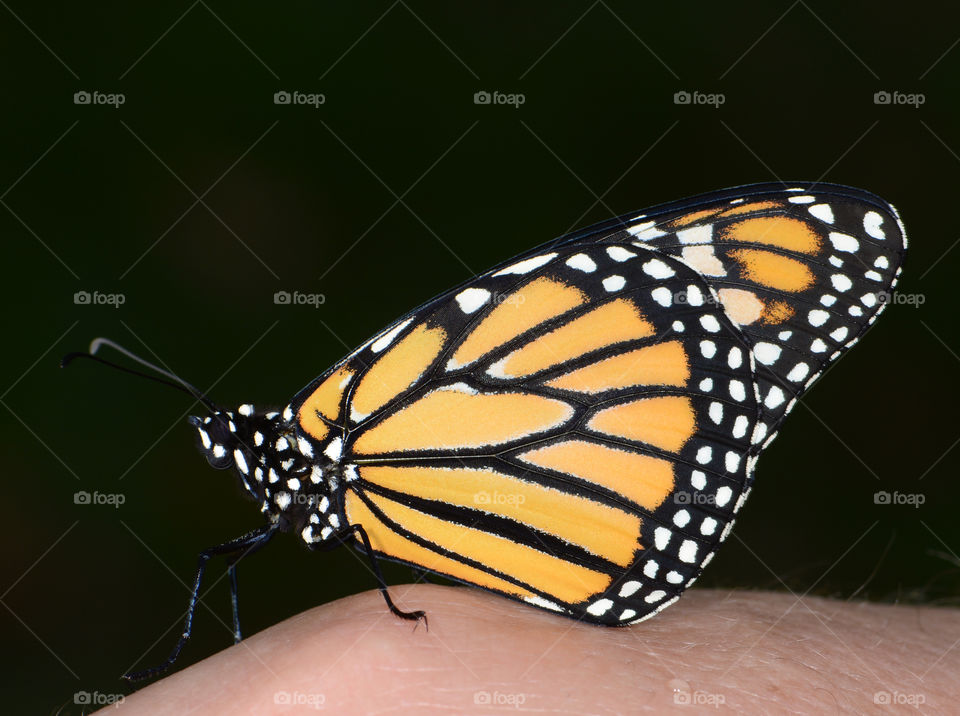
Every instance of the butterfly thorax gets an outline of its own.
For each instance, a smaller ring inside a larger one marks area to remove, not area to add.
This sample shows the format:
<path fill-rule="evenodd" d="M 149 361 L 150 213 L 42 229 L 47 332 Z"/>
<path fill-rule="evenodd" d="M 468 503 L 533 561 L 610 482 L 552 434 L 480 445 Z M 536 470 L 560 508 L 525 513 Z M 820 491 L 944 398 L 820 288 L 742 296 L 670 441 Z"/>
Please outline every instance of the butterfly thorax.
<path fill-rule="evenodd" d="M 326 455 L 316 456 L 311 442 L 297 434 L 289 416 L 279 412 L 256 412 L 251 404 L 243 404 L 235 411 L 219 411 L 205 418 L 191 417 L 190 421 L 198 432 L 201 450 L 215 469 L 235 468 L 244 490 L 261 505 L 261 511 L 279 522 L 281 529 L 295 531 L 309 544 L 325 539 L 340 525 L 332 503 L 340 481 L 338 463 Z"/>

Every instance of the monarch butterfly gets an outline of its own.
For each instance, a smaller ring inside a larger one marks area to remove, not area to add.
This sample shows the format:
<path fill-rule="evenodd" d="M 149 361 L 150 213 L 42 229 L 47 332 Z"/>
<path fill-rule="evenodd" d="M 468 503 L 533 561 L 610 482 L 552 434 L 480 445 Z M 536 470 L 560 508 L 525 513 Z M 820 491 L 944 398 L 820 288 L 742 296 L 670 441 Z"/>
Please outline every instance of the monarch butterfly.
<path fill-rule="evenodd" d="M 232 468 L 268 519 L 263 527 L 202 553 L 182 636 L 167 663 L 126 677 L 152 676 L 172 664 L 189 636 L 204 566 L 211 556 L 226 555 L 232 587 L 235 639 L 239 641 L 235 563 L 240 556 L 261 547 L 278 531 L 291 531 L 313 550 L 351 542 L 367 554 L 391 612 L 406 619 L 425 619 L 423 611 L 403 612 L 392 603 L 377 560 L 397 561 L 573 618 L 601 625 L 631 625 L 662 611 L 696 580 L 730 530 L 752 487 L 755 462 L 797 400 L 829 365 L 855 344 L 883 310 L 901 272 L 907 237 L 895 208 L 868 192 L 835 184 L 763 185 L 724 190 L 622 216 L 543 244 L 415 308 L 319 376 L 279 411 L 262 412 L 247 403 L 234 410 L 220 410 L 191 386 L 166 373 L 204 402 L 211 414 L 191 419 L 206 458 L 216 469 Z"/>

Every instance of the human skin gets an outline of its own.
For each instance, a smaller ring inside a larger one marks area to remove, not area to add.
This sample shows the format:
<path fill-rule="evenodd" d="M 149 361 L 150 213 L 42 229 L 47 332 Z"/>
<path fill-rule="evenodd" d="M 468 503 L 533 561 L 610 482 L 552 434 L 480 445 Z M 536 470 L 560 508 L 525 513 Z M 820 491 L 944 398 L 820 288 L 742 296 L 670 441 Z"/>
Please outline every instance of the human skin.
<path fill-rule="evenodd" d="M 954 713 L 960 700 L 960 610 L 883 605 L 763 592 L 692 590 L 658 617 L 628 628 L 608 628 L 585 625 L 470 588 L 422 584 L 390 588 L 402 608 L 424 608 L 428 612 L 429 630 L 391 616 L 377 591 L 363 593 L 309 610 L 175 674 L 144 687 L 104 713 L 141 714 L 271 714 L 282 713 L 391 714 L 476 713 L 625 714 L 672 709 L 696 714 L 731 710 L 756 713 Z"/>

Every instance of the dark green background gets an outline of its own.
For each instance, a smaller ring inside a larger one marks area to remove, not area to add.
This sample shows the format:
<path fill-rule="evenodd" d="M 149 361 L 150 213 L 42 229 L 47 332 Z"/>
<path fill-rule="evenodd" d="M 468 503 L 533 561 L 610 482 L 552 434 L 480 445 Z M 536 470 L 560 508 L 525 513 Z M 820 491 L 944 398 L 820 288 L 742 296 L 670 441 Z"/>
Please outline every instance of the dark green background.
<path fill-rule="evenodd" d="M 925 297 L 923 307 L 893 306 L 863 343 L 808 396 L 759 465 L 757 488 L 731 539 L 699 584 L 815 593 L 889 600 L 956 603 L 960 530 L 956 516 L 958 332 L 956 310 L 960 126 L 957 121 L 958 12 L 920 1 L 887 12 L 873 2 L 625 3 L 282 3 L 34 4 L 13 0 L 0 9 L 3 90 L 0 227 L 4 239 L 2 421 L 3 504 L 0 603 L 6 710 L 52 711 L 79 690 L 118 692 L 121 671 L 162 661 L 177 633 L 198 551 L 256 526 L 261 518 L 228 473 L 214 472 L 197 453 L 184 417 L 192 402 L 182 394 L 87 364 L 59 371 L 58 357 L 104 334 L 168 366 L 224 403 L 283 404 L 317 374 L 407 309 L 501 260 L 571 229 L 662 201 L 746 182 L 823 179 L 868 188 L 898 205 L 913 242 L 900 290 Z M 347 551 L 313 555 L 287 535 L 242 565 L 244 629 L 250 634 L 315 605 L 371 587 L 369 573 Z M 227 590 L 220 565 L 213 567 L 207 604 L 180 667 L 229 645 Z M 922 508 L 874 505 L 876 490 L 924 494 Z M 81 290 L 124 294 L 123 307 L 76 305 L 72 295 Z M 277 290 L 324 294 L 321 308 L 274 305 Z M 323 107 L 274 105 L 277 90 L 325 94 Z M 74 105 L 77 90 L 125 94 L 122 107 Z M 474 105 L 478 90 L 525 94 L 523 107 Z M 678 90 L 724 93 L 722 107 L 675 105 Z M 124 494 L 123 507 L 74 505 L 77 490 Z M 924 94 L 920 107 L 874 105 L 879 90 Z M 409 579 L 408 570 L 392 568 L 393 581 Z"/>

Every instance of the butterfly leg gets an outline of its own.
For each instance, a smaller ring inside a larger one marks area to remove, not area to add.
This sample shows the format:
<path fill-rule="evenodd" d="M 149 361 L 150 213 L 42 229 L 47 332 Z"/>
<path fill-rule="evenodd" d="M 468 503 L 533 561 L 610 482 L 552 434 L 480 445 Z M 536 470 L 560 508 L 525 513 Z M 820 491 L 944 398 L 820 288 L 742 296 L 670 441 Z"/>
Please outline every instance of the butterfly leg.
<path fill-rule="evenodd" d="M 238 609 L 238 585 L 236 568 L 239 560 L 257 551 L 267 544 L 272 533 L 269 534 L 251 544 L 241 552 L 237 552 L 228 557 L 227 566 L 227 572 L 230 583 L 230 590 L 234 638 L 234 644 L 239 643 L 242 639 Z"/>
<path fill-rule="evenodd" d="M 228 568 L 231 580 L 231 598 L 233 610 L 234 630 L 235 639 L 240 635 L 235 566 L 239 559 L 265 545 L 278 529 L 277 523 L 271 522 L 240 537 L 202 551 L 199 556 L 197 571 L 189 600 L 182 633 L 170 655 L 162 664 L 141 671 L 124 673 L 122 678 L 129 681 L 137 681 L 161 674 L 173 665 L 191 635 L 194 616 L 199 599 L 199 591 L 208 561 L 215 556 L 232 556 Z"/>
<path fill-rule="evenodd" d="M 376 580 L 378 589 L 383 597 L 388 607 L 393 614 L 403 619 L 420 622 L 422 620 L 428 629 L 428 623 L 426 613 L 421 610 L 407 612 L 400 609 L 396 606 L 389 594 L 387 585 L 368 537 L 362 526 L 358 524 L 353 524 L 332 535 L 332 539 L 327 539 L 327 545 L 335 546 L 346 543 L 347 538 L 358 537 L 362 543 Z"/>

